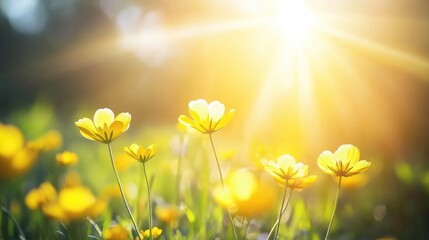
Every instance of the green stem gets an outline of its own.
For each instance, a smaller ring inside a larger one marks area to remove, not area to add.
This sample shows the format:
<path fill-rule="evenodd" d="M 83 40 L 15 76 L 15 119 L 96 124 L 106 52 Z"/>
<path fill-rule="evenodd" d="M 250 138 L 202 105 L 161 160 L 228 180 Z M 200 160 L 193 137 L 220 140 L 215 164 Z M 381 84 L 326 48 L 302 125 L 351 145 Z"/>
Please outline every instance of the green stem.
<path fill-rule="evenodd" d="M 286 203 L 283 209 L 282 210 L 281 214 L 283 215 L 286 210 L 290 199 L 293 192 L 293 188 L 290 192 L 290 193 L 287 200 L 286 199 Z M 279 219 L 277 219 L 270 231 L 266 239 L 267 240 L 268 240 L 273 232 L 277 226 L 278 223 L 279 225 Z"/>
<path fill-rule="evenodd" d="M 219 161 L 215 148 L 213 140 L 212 135 L 213 134 L 209 133 L 210 140 L 213 151 L 216 161 L 219 173 L 222 186 L 223 190 L 225 188 L 223 178 L 221 169 Z M 229 210 L 228 209 L 228 213 L 230 221 L 231 222 L 234 235 L 234 239 L 236 240 L 238 239 L 236 230 L 234 224 L 232 216 Z"/>
<path fill-rule="evenodd" d="M 110 143 L 107 143 L 112 166 L 113 168 L 120 192 L 125 205 L 128 213 L 131 219 L 135 230 L 139 239 L 142 240 L 141 236 L 140 235 L 138 227 L 134 219 L 128 204 L 122 186 L 115 164 L 113 155 Z"/>
<path fill-rule="evenodd" d="M 336 196 L 334 204 L 334 208 L 332 214 L 331 219 L 329 223 L 326 235 L 325 240 L 328 240 L 330 235 L 330 232 L 332 225 L 335 214 L 335 213 L 337 206 L 339 195 L 341 184 L 342 176 L 340 176 L 339 179 L 339 181 Z"/>
<path fill-rule="evenodd" d="M 19 239 L 24 240 L 26 239 L 24 234 L 21 228 L 16 219 L 9 211 L 9 210 L 2 206 L 1 205 L 1 210 L 11 219 L 17 228 L 18 231 L 20 236 Z M 8 220 L 2 219 L 3 221 L 7 221 Z"/>
<path fill-rule="evenodd" d="M 182 137 L 180 140 L 180 149 L 178 159 L 177 171 L 176 182 L 176 203 L 178 207 L 180 204 L 180 189 L 181 171 L 182 153 L 182 147 L 183 149 L 182 142 Z"/>
<path fill-rule="evenodd" d="M 278 222 L 276 230 L 274 239 L 277 239 L 278 238 L 278 234 L 280 225 L 281 217 L 282 215 L 285 202 L 286 196 L 288 185 L 288 180 L 286 180 L 284 193 L 283 195 L 282 202 L 279 212 L 279 214 L 277 222 Z M 290 193 L 289 198 L 291 195 Z"/>
<path fill-rule="evenodd" d="M 152 229 L 152 214 L 151 197 L 151 190 L 147 175 L 145 164 L 145 162 L 143 162 L 143 167 L 145 179 L 147 185 L 148 193 L 148 211 L 149 225 L 150 239 L 153 240 Z"/>

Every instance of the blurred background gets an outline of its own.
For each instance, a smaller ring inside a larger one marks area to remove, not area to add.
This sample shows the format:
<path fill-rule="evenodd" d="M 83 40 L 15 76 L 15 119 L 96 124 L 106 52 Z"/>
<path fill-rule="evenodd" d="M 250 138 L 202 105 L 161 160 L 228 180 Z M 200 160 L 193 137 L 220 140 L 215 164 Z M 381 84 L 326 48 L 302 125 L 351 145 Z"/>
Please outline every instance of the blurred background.
<path fill-rule="evenodd" d="M 173 136 L 179 114 L 187 114 L 189 101 L 194 99 L 219 100 L 229 109 L 234 108 L 237 112 L 231 124 L 220 135 L 224 142 L 238 148 L 240 161 L 245 165 L 254 145 L 268 146 L 275 154 L 289 153 L 309 165 L 311 171 L 317 172 L 316 157 L 324 150 L 335 151 L 340 144 L 351 143 L 360 147 L 362 158 L 372 162 L 366 204 L 373 215 L 357 224 L 369 232 L 362 236 L 428 239 L 429 203 L 429 125 L 427 119 L 429 115 L 429 2 L 418 0 L 362 1 L 356 0 L 282 1 L 194 0 L 182 1 L 56 0 L 0 0 L 0 121 L 18 125 L 28 130 L 26 134 L 34 137 L 50 127 L 65 132 L 65 139 L 79 138 L 73 122 L 80 118 L 90 116 L 100 107 L 110 107 L 115 113 L 128 112 L 133 116 L 132 129 L 166 130 Z"/>

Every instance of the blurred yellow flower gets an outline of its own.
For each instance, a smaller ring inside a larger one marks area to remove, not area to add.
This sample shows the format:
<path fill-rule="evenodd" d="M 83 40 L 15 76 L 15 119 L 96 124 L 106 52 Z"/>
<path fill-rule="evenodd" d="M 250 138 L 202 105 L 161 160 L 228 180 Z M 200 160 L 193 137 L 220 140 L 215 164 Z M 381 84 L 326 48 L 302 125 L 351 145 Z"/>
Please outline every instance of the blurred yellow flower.
<path fill-rule="evenodd" d="M 64 166 L 68 166 L 76 164 L 78 160 L 78 157 L 76 153 L 68 151 L 64 151 L 64 152 L 56 154 L 56 162 L 61 165 Z"/>
<path fill-rule="evenodd" d="M 262 180 L 257 179 L 254 173 L 246 169 L 239 169 L 227 176 L 226 183 L 224 187 L 220 185 L 214 188 L 213 194 L 215 201 L 221 206 L 240 216 L 253 217 L 267 212 L 273 206 L 275 199 L 275 189 L 268 183 Z"/>
<path fill-rule="evenodd" d="M 159 220 L 168 224 L 170 224 L 177 219 L 178 215 L 179 215 L 179 211 L 177 207 L 173 205 L 157 205 L 155 211 L 155 213 L 157 217 Z"/>
<path fill-rule="evenodd" d="M 136 164 L 134 159 L 129 156 L 128 154 L 124 153 L 123 153 L 116 157 L 115 161 L 118 172 L 123 172 L 129 169 L 132 165 L 132 164 Z"/>
<path fill-rule="evenodd" d="M 365 160 L 359 160 L 360 156 L 360 152 L 358 148 L 350 144 L 341 145 L 334 153 L 329 151 L 325 151 L 319 155 L 317 163 L 320 169 L 324 172 L 331 175 L 348 177 L 365 171 L 370 167 L 371 163 Z"/>
<path fill-rule="evenodd" d="M 153 239 L 155 239 L 159 238 L 159 237 L 162 233 L 162 229 L 161 229 L 157 227 L 153 227 L 152 230 Z M 150 230 L 148 229 L 144 231 L 142 230 L 140 230 L 140 235 L 143 236 L 143 239 L 149 239 L 150 237 Z M 138 239 L 137 237 L 136 239 Z"/>
<path fill-rule="evenodd" d="M 33 141 L 30 141 L 29 144 L 30 145 L 43 151 L 49 151 L 61 147 L 62 143 L 62 137 L 60 133 L 58 131 L 52 130 L 39 138 Z"/>
<path fill-rule="evenodd" d="M 217 131 L 227 125 L 236 111 L 232 109 L 227 113 L 225 115 L 225 106 L 218 101 L 214 101 L 208 104 L 206 100 L 198 99 L 199 100 L 194 100 L 189 103 L 189 111 L 191 118 L 187 117 L 189 116 L 182 115 L 178 117 L 179 122 L 186 126 L 191 127 L 203 133 L 211 134 Z"/>
<path fill-rule="evenodd" d="M 366 185 L 368 181 L 368 176 L 367 176 L 364 174 L 358 174 L 360 175 L 356 175 L 352 178 L 346 178 L 342 179 L 342 187 L 350 189 L 354 189 L 362 187 Z M 337 181 L 338 183 L 338 178 Z"/>
<path fill-rule="evenodd" d="M 79 186 L 81 185 L 81 181 L 80 176 L 77 172 L 71 171 L 66 174 L 64 178 L 64 182 L 63 186 L 66 188 L 74 187 Z"/>
<path fill-rule="evenodd" d="M 0 123 L 0 179 L 7 180 L 17 177 L 27 172 L 33 165 L 39 154 L 39 149 L 29 144 L 25 144 L 25 140 L 23 135 L 21 131 L 16 127 L 12 125 L 4 125 Z"/>
<path fill-rule="evenodd" d="M 140 146 L 136 144 L 133 144 L 129 146 L 131 147 L 125 147 L 124 150 L 130 156 L 140 162 L 146 162 L 148 161 L 156 154 L 157 150 L 157 145 L 155 144 L 153 144 L 149 146 L 146 148 L 142 146 Z"/>
<path fill-rule="evenodd" d="M 128 231 L 125 227 L 119 224 L 117 224 L 110 227 L 105 231 L 103 240 L 104 239 L 107 240 L 129 240 L 129 236 Z"/>
<path fill-rule="evenodd" d="M 57 193 L 55 189 L 51 183 L 49 182 L 43 182 L 38 188 L 34 189 L 27 193 L 25 197 L 25 203 L 28 208 L 32 210 L 34 210 L 38 209 L 47 204 L 54 203 L 57 199 Z"/>
<path fill-rule="evenodd" d="M 80 133 L 86 138 L 90 140 L 98 141 L 104 143 L 109 143 L 116 139 L 124 132 L 129 128 L 131 117 L 130 113 L 121 113 L 115 117 L 114 113 L 109 108 L 102 108 L 104 109 L 99 109 L 95 112 L 93 120 L 86 118 L 80 119 L 74 124 L 80 129 Z"/>
<path fill-rule="evenodd" d="M 68 187 L 61 189 L 58 195 L 57 201 L 44 205 L 42 208 L 43 213 L 50 217 L 58 220 L 67 222 L 82 219 L 86 217 L 95 217 L 102 213 L 105 209 L 107 204 L 104 200 L 100 200 L 95 198 L 95 197 L 89 189 L 83 186 L 75 186 L 73 187 Z"/>

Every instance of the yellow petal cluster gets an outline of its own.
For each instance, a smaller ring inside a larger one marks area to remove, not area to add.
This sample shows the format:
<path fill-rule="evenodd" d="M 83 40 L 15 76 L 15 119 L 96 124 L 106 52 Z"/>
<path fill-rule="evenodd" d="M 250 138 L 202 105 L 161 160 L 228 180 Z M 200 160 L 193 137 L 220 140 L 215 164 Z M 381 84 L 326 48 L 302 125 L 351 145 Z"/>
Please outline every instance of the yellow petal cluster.
<path fill-rule="evenodd" d="M 29 143 L 32 147 L 37 148 L 43 151 L 48 151 L 56 149 L 62 146 L 62 138 L 61 134 L 57 131 L 56 130 L 52 130 L 35 140 L 29 142 Z"/>
<path fill-rule="evenodd" d="M 155 239 L 159 238 L 162 233 L 162 229 L 161 229 L 157 227 L 153 227 L 152 229 L 152 233 L 153 239 Z M 150 239 L 150 230 L 148 229 L 146 230 L 140 230 L 140 237 L 141 235 L 143 239 Z M 138 240 L 137 236 L 136 239 L 137 240 Z"/>
<path fill-rule="evenodd" d="M 43 182 L 39 187 L 28 192 L 25 198 L 25 203 L 28 208 L 32 210 L 40 209 L 42 206 L 55 202 L 57 199 L 57 193 L 55 189 L 51 183 L 49 182 Z"/>
<path fill-rule="evenodd" d="M 117 224 L 110 227 L 105 231 L 103 240 L 104 239 L 107 240 L 128 240 L 129 238 L 128 230 L 123 226 L 119 224 Z"/>
<path fill-rule="evenodd" d="M 191 127 L 203 133 L 211 134 L 226 126 L 228 124 L 236 110 L 232 109 L 227 113 L 225 115 L 225 106 L 218 101 L 214 101 L 210 103 L 203 99 L 197 99 L 199 100 L 194 100 L 189 103 L 189 111 L 191 118 L 187 117 L 189 116 L 182 115 L 178 117 L 179 122 L 188 127 Z"/>
<path fill-rule="evenodd" d="M 341 145 L 334 153 L 329 151 L 325 151 L 319 155 L 317 163 L 320 169 L 324 172 L 330 175 L 348 177 L 366 171 L 370 167 L 371 163 L 365 160 L 360 160 L 360 152 L 358 148 L 350 144 Z"/>
<path fill-rule="evenodd" d="M 104 143 L 109 143 L 116 139 L 124 132 L 129 128 L 131 119 L 131 115 L 128 113 L 121 113 L 115 117 L 114 113 L 109 108 L 102 108 L 104 109 L 99 109 L 95 112 L 93 120 L 86 118 L 80 119 L 74 124 L 80 129 L 80 133 L 86 138 L 90 140 L 98 141 Z"/>
<path fill-rule="evenodd" d="M 78 160 L 78 157 L 76 153 L 68 151 L 63 151 L 65 152 L 59 153 L 56 156 L 56 162 L 61 165 L 64 166 L 68 166 L 76 164 Z"/>
<path fill-rule="evenodd" d="M 135 144 L 130 145 L 130 147 L 125 147 L 124 150 L 128 155 L 140 162 L 146 162 L 148 161 L 156 154 L 157 150 L 157 146 L 158 145 L 154 144 L 151 145 L 146 148 L 142 146 L 140 146 L 134 143 Z"/>
<path fill-rule="evenodd" d="M 41 184 L 38 188 L 32 190 L 26 195 L 25 200 L 27 207 L 33 210 L 37 209 L 41 209 L 44 214 L 52 218 L 65 222 L 83 219 L 86 217 L 95 217 L 104 211 L 107 205 L 105 201 L 97 199 L 95 197 L 89 189 L 81 185 L 77 185 L 62 188 L 58 193 L 49 181 Z"/>
<path fill-rule="evenodd" d="M 171 223 L 176 220 L 179 214 L 179 210 L 176 206 L 170 205 L 157 205 L 155 210 L 155 214 L 159 220 L 168 224 L 172 224 Z"/>
<path fill-rule="evenodd" d="M 38 156 L 39 152 L 39 148 L 35 147 L 31 144 L 26 144 L 24 137 L 21 131 L 16 127 L 12 125 L 5 125 L 0 123 L 0 179 L 7 180 L 17 177 L 27 172 L 33 165 Z"/>
<path fill-rule="evenodd" d="M 216 202 L 221 206 L 231 211 L 240 216 L 253 217 L 266 213 L 273 205 L 275 198 L 275 189 L 267 182 L 257 179 L 254 173 L 247 169 L 239 169 L 228 175 L 226 179 L 225 186 L 219 185 L 214 188 L 213 195 Z"/>
<path fill-rule="evenodd" d="M 283 187 L 287 186 L 289 188 L 297 190 L 301 190 L 316 181 L 317 177 L 313 175 L 311 176 L 307 176 L 308 172 L 308 166 L 300 162 L 297 163 L 294 157 L 288 154 L 280 155 L 275 162 L 271 160 L 264 164 L 265 169 L 274 179 L 277 182 Z"/>

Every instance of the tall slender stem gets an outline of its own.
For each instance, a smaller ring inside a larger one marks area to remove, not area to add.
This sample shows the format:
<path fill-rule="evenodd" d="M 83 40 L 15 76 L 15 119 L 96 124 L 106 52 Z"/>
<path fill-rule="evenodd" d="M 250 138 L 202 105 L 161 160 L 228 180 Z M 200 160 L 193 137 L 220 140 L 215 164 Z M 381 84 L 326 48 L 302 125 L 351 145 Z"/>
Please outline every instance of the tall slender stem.
<path fill-rule="evenodd" d="M 286 201 L 286 203 L 283 209 L 282 210 L 281 214 L 283 215 L 286 210 L 292 194 L 293 193 L 293 189 L 291 189 L 290 193 Z M 266 239 L 267 240 L 268 240 L 275 229 L 279 223 L 279 219 L 277 219 L 270 231 Z"/>
<path fill-rule="evenodd" d="M 221 182 L 223 190 L 225 188 L 223 178 L 221 169 L 219 161 L 215 148 L 213 140 L 212 135 L 213 134 L 209 133 L 210 140 L 213 151 L 216 161 L 218 169 Z M 236 230 L 234 224 L 232 216 L 229 210 L 228 209 L 228 213 L 230 221 L 231 222 L 234 235 L 234 239 L 236 240 L 238 239 Z"/>
<path fill-rule="evenodd" d="M 120 192 L 125 205 L 128 213 L 131 219 L 135 230 L 139 239 L 142 240 L 142 237 L 140 236 L 139 229 L 134 219 L 128 204 L 122 186 L 118 173 L 116 167 L 112 151 L 110 143 L 107 143 L 112 166 L 113 168 Z"/>
<path fill-rule="evenodd" d="M 278 238 L 278 234 L 280 225 L 281 217 L 282 215 L 285 202 L 286 196 L 288 185 L 288 180 L 286 180 L 284 193 L 283 195 L 282 202 L 279 212 L 278 220 L 277 220 L 278 222 L 276 230 L 274 237 L 274 239 L 277 239 Z M 291 195 L 290 193 L 289 197 Z"/>
<path fill-rule="evenodd" d="M 337 206 L 339 195 L 341 184 L 342 176 L 340 176 L 339 179 L 339 181 L 336 196 L 334 204 L 334 208 L 332 214 L 328 227 L 326 235 L 325 240 L 328 240 L 330 235 L 330 232 L 332 225 L 335 214 L 335 213 Z"/>
<path fill-rule="evenodd" d="M 143 162 L 143 167 L 145 179 L 147 185 L 148 195 L 148 211 L 149 225 L 150 239 L 153 240 L 152 227 L 152 213 L 151 196 L 151 190 L 147 175 L 145 164 L 145 162 Z"/>
<path fill-rule="evenodd" d="M 176 203 L 178 207 L 180 204 L 180 188 L 181 182 L 180 184 L 181 176 L 181 164 L 183 156 L 182 152 L 183 144 L 184 144 L 182 141 L 182 136 L 180 136 L 180 149 L 178 159 L 177 171 L 176 180 Z"/>
<path fill-rule="evenodd" d="M 26 239 L 25 235 L 19 224 L 14 216 L 10 213 L 8 209 L 2 206 L 1 205 L 1 210 L 11 219 L 17 228 L 18 231 L 20 236 L 19 235 L 19 239 L 24 240 Z M 7 219 L 2 219 L 3 221 L 7 221 Z"/>

